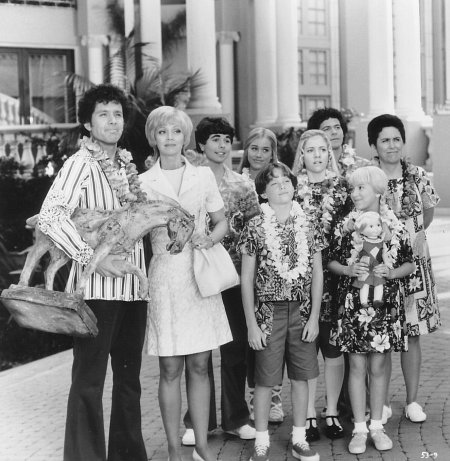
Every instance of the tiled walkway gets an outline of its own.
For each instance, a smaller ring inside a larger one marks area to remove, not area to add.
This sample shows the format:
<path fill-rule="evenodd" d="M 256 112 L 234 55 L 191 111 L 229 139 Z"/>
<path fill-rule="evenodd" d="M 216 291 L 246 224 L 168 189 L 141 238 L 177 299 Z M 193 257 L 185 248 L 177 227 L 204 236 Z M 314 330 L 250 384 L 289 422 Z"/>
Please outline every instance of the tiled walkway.
<path fill-rule="evenodd" d="M 439 331 L 422 339 L 423 361 L 419 399 L 429 417 L 424 424 L 414 424 L 405 419 L 402 413 L 405 397 L 404 383 L 401 373 L 398 354 L 394 354 L 391 388 L 394 414 L 386 426 L 386 430 L 395 443 L 392 450 L 382 453 L 369 446 L 365 454 L 357 456 L 351 455 L 347 452 L 348 437 L 332 442 L 324 436 L 313 445 L 321 455 L 321 460 L 380 460 L 389 461 L 450 460 L 450 213 L 439 211 L 429 231 L 429 239 L 438 286 L 443 325 Z M 71 350 L 51 357 L 0 373 L 0 461 L 43 461 L 62 460 L 62 452 L 67 394 L 70 382 Z M 157 400 L 158 368 L 157 359 L 146 356 L 143 363 L 142 374 L 143 398 L 143 429 L 149 460 L 167 460 L 164 434 Z M 289 384 L 286 379 L 283 391 L 283 403 L 287 415 L 283 424 L 272 427 L 272 452 L 271 461 L 293 460 L 290 448 L 290 433 L 292 421 L 288 396 Z M 254 443 L 244 441 L 225 435 L 219 428 L 210 437 L 211 445 L 217 453 L 217 458 L 223 461 L 248 460 Z M 106 421 L 108 420 L 111 389 L 111 376 L 109 373 L 105 389 L 104 400 Z M 319 379 L 317 397 L 317 409 L 322 408 L 324 400 L 323 374 Z M 191 460 L 192 448 L 184 447 L 183 452 L 184 460 Z M 214 357 L 217 376 L 219 360 L 216 350 Z M 352 427 L 345 425 L 348 435 Z M 319 420 L 320 427 L 325 423 Z"/>

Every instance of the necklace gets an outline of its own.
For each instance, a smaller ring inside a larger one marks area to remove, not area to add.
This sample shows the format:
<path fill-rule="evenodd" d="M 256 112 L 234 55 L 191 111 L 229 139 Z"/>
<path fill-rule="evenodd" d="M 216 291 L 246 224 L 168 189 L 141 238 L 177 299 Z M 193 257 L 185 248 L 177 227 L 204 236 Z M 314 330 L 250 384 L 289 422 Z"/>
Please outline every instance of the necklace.
<path fill-rule="evenodd" d="M 319 183 L 311 183 L 305 169 L 303 169 L 298 176 L 297 194 L 299 202 L 303 203 L 303 210 L 308 216 L 312 216 L 320 220 L 321 226 L 325 233 L 329 233 L 331 225 L 333 211 L 335 203 L 334 195 L 337 177 L 333 172 L 326 170 L 325 179 Z"/>
<path fill-rule="evenodd" d="M 132 156 L 130 152 L 124 149 L 117 149 L 115 156 L 120 168 L 117 168 L 113 160 L 111 160 L 107 154 L 97 142 L 85 136 L 81 142 L 81 149 L 87 149 L 94 160 L 98 162 L 108 180 L 111 187 L 115 192 L 118 199 L 121 204 L 129 202 L 144 202 L 148 200 L 145 193 L 141 188 L 136 167 L 132 160 Z"/>
<path fill-rule="evenodd" d="M 385 263 L 389 268 L 393 268 L 393 265 L 397 258 L 398 251 L 400 247 L 401 239 L 404 229 L 400 221 L 395 214 L 383 200 L 380 204 L 380 215 L 383 226 L 388 229 L 389 233 L 385 236 L 386 250 L 384 254 L 385 259 Z M 357 210 L 352 212 L 344 219 L 342 227 L 344 233 L 352 232 L 352 247 L 350 253 L 350 257 L 346 260 L 349 266 L 357 262 L 359 254 L 363 246 L 363 241 L 355 229 L 355 223 L 364 212 L 361 210 Z M 339 233 L 338 229 L 336 229 L 336 233 Z"/>
<path fill-rule="evenodd" d="M 293 201 L 289 216 L 293 222 L 294 237 L 295 243 L 295 262 L 290 269 L 290 256 L 287 251 L 283 247 L 281 239 L 281 230 L 274 211 L 267 203 L 260 204 L 263 214 L 263 221 L 262 226 L 265 232 L 265 241 L 268 251 L 268 264 L 273 266 L 278 275 L 289 283 L 297 280 L 300 276 L 304 277 L 308 267 L 308 255 L 309 251 L 307 241 L 306 231 L 307 225 L 306 216 L 299 204 Z"/>

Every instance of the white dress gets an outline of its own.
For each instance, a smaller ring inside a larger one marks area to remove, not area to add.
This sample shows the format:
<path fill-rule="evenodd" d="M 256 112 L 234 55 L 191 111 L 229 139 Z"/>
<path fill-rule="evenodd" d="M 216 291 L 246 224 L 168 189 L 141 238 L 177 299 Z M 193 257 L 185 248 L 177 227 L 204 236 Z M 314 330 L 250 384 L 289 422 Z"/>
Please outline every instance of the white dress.
<path fill-rule="evenodd" d="M 189 241 L 179 255 L 170 255 L 165 248 L 169 240 L 166 227 L 154 229 L 151 234 L 152 249 L 153 255 L 150 262 L 149 273 L 150 293 L 147 326 L 147 353 L 151 355 L 164 356 L 186 355 L 211 350 L 231 341 L 232 337 L 221 295 L 204 298 L 200 295 L 194 276 L 193 267 L 193 249 Z M 159 160 L 151 169 L 140 175 L 142 189 L 147 193 L 149 200 L 163 200 L 165 196 L 177 201 L 184 208 L 195 217 L 195 233 L 205 233 L 206 213 L 220 210 L 224 206 L 214 176 L 209 167 L 195 167 L 186 160 L 186 165 L 178 197 L 162 172 Z"/>

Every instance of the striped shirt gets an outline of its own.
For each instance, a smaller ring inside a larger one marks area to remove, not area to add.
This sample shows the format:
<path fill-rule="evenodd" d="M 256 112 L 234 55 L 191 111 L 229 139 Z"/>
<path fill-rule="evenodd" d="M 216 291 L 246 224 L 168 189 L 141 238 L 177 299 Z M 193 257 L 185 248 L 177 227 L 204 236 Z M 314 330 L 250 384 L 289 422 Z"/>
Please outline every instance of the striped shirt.
<path fill-rule="evenodd" d="M 79 151 L 67 160 L 56 177 L 43 203 L 39 217 L 39 228 L 52 239 L 55 244 L 73 260 L 65 291 L 71 293 L 75 291 L 76 285 L 84 267 L 91 259 L 94 251 L 80 236 L 71 217 L 76 208 L 111 210 L 120 208 L 121 204 L 100 165 L 87 148 L 82 146 Z M 123 277 L 103 277 L 97 273 L 92 273 L 85 290 L 85 299 L 93 299 L 135 301 L 141 299 L 138 295 L 139 283 L 138 279 L 135 275 L 127 274 Z M 127 255 L 127 260 L 141 269 L 145 273 L 145 265 L 142 239 L 136 243 L 133 253 Z M 120 174 L 126 176 L 125 167 L 121 165 Z"/>

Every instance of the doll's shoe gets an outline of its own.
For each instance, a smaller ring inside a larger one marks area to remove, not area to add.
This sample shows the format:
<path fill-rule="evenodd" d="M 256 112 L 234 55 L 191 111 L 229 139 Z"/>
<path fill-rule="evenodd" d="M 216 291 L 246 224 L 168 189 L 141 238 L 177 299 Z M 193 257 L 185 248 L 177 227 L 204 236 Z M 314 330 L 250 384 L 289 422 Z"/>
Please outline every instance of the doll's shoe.
<path fill-rule="evenodd" d="M 311 442 L 316 441 L 320 439 L 320 434 L 317 425 L 317 419 L 315 418 L 307 418 L 306 421 L 306 426 L 305 437 L 307 442 Z"/>
<path fill-rule="evenodd" d="M 420 423 L 425 421 L 427 417 L 426 413 L 422 410 L 422 407 L 416 402 L 412 402 L 412 403 L 406 406 L 405 409 L 405 414 L 406 418 L 410 420 L 412 422 Z"/>
<path fill-rule="evenodd" d="M 338 439 L 343 437 L 344 436 L 344 432 L 342 427 L 337 416 L 333 416 L 329 415 L 331 416 L 326 416 L 326 419 L 331 419 L 332 424 L 330 425 L 327 424 L 325 430 L 325 435 L 330 439 Z"/>

